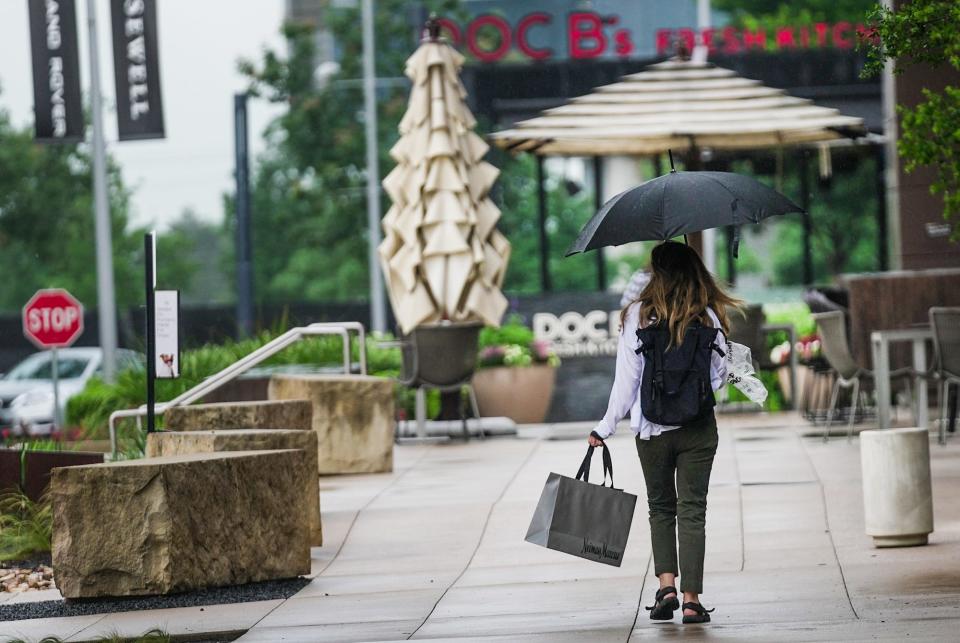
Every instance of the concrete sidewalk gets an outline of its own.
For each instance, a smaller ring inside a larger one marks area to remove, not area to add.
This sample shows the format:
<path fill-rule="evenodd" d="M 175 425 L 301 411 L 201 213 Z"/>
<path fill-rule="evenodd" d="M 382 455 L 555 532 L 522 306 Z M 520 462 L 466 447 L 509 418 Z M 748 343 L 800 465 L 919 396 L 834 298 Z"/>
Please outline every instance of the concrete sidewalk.
<path fill-rule="evenodd" d="M 554 433 L 586 436 L 589 426 L 522 428 L 518 438 L 396 448 L 396 470 L 393 474 L 323 478 L 322 483 L 325 547 L 314 549 L 314 580 L 287 601 L 80 617 L 0 624 L 0 636 L 40 637 L 52 634 L 77 642 L 112 633 L 134 635 L 158 626 L 173 635 L 249 630 L 240 641 L 391 641 L 411 638 L 506 641 L 624 641 L 650 637 L 772 641 L 899 640 L 957 640 L 960 623 L 960 447 L 956 438 L 945 449 L 932 444 L 936 529 L 927 547 L 877 550 L 863 531 L 858 445 L 837 437 L 825 445 L 817 438 L 801 437 L 810 427 L 792 415 L 721 416 L 721 443 L 711 483 L 704 604 L 717 609 L 709 626 L 683 626 L 678 615 L 673 623 L 653 624 L 641 606 L 651 604 L 657 580 L 653 577 L 642 478 L 631 435 L 625 429 L 611 440 L 618 485 L 640 496 L 627 554 L 621 569 L 596 564 L 531 545 L 522 540 L 548 472 L 575 473 L 586 442 L 544 439 Z"/>

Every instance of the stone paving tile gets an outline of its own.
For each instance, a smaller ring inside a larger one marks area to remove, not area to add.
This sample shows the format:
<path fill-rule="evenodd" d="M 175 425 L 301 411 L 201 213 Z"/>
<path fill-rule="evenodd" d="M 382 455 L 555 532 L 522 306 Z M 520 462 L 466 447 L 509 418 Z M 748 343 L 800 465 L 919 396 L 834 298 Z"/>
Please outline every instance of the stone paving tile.
<path fill-rule="evenodd" d="M 258 627 L 289 627 L 389 621 L 423 620 L 440 597 L 442 588 L 430 590 L 410 590 L 406 591 L 309 597 L 289 599 L 258 623 Z"/>
<path fill-rule="evenodd" d="M 46 637 L 56 637 L 65 640 L 102 619 L 104 615 L 92 615 L 88 616 L 77 616 L 52 619 L 37 619 L 0 622 L 0 640 L 19 639 L 27 641 L 37 641 Z"/>
<path fill-rule="evenodd" d="M 534 613 L 449 617 L 433 617 L 415 634 L 414 639 L 448 640 L 504 640 L 519 641 L 534 640 L 557 641 L 615 641 L 622 643 L 630 632 L 635 612 L 635 605 L 624 609 L 610 609 L 605 606 L 585 605 L 573 610 L 561 611 L 544 610 Z"/>
<path fill-rule="evenodd" d="M 116 613 L 103 616 L 94 623 L 66 639 L 68 641 L 90 641 L 101 637 L 118 635 L 124 637 L 132 638 L 152 629 L 160 629 L 170 635 L 178 637 L 190 637 L 210 633 L 241 632 L 250 628 L 272 611 L 280 606 L 284 601 L 276 600 L 210 606 L 149 610 Z"/>
<path fill-rule="evenodd" d="M 421 622 L 421 618 L 413 620 L 397 620 L 354 623 L 343 623 L 307 626 L 271 627 L 257 627 L 238 639 L 238 643 L 274 643 L 278 642 L 293 643 L 357 643 L 371 641 L 405 641 Z"/>

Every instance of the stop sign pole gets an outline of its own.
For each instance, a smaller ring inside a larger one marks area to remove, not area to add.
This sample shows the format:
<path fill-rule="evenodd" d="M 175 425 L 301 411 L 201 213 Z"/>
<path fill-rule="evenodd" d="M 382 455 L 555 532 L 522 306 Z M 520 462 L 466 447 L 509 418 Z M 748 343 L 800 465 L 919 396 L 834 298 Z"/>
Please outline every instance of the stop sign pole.
<path fill-rule="evenodd" d="M 54 398 L 53 424 L 56 429 L 61 425 L 59 414 L 59 382 L 57 349 L 71 346 L 83 332 L 83 305 L 65 289 L 43 289 L 36 292 L 24 306 L 22 311 L 23 334 L 39 348 L 51 351 L 52 378 Z"/>

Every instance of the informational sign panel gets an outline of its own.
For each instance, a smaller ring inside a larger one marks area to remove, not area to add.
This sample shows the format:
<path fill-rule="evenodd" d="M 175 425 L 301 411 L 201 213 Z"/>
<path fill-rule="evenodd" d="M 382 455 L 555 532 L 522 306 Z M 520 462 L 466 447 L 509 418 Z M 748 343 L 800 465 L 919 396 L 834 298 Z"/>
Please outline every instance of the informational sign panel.
<path fill-rule="evenodd" d="M 131 140 L 161 138 L 165 136 L 159 69 L 157 17 L 155 0 L 111 0 L 111 12 L 119 140 Z"/>
<path fill-rule="evenodd" d="M 35 136 L 37 140 L 48 142 L 74 142 L 83 139 L 84 127 L 80 79 L 75 4 L 74 0 L 60 0 L 53 2 L 42 0 L 28 0 L 34 90 Z"/>
<path fill-rule="evenodd" d="M 180 374 L 179 312 L 179 290 L 156 290 L 155 295 L 155 370 L 157 379 L 172 379 L 179 378 Z"/>

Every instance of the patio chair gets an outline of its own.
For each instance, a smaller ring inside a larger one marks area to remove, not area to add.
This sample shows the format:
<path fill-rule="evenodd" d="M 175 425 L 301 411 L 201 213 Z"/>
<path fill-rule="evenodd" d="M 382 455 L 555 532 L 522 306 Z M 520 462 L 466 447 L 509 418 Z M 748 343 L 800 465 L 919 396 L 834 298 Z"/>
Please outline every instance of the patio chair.
<path fill-rule="evenodd" d="M 960 307 L 934 307 L 929 309 L 929 318 L 932 331 L 935 355 L 935 365 L 932 375 L 939 380 L 938 393 L 940 422 L 937 441 L 942 445 L 946 443 L 947 424 L 949 420 L 951 433 L 955 430 L 957 406 L 956 399 L 952 409 L 948 404 L 951 385 L 960 385 Z M 960 396 L 960 388 L 957 395 Z"/>
<path fill-rule="evenodd" d="M 471 382 L 476 366 L 479 335 L 482 325 L 473 323 L 443 323 L 435 325 L 417 327 L 401 340 L 403 370 L 399 379 L 401 384 L 416 389 L 416 415 L 418 437 L 425 437 L 426 389 L 435 389 L 444 392 L 461 391 L 466 388 L 474 417 L 478 420 L 480 436 L 484 437 L 475 393 Z M 469 438 L 465 412 L 461 403 L 460 414 L 465 438 Z"/>
<path fill-rule="evenodd" d="M 823 356 L 836 373 L 836 377 L 824 427 L 823 440 L 829 440 L 829 429 L 835 418 L 839 401 L 840 388 L 851 389 L 851 402 L 848 412 L 848 425 L 847 438 L 852 440 L 854 424 L 858 407 L 861 403 L 862 388 L 861 383 L 863 379 L 873 379 L 873 371 L 859 365 L 853 357 L 847 335 L 845 316 L 840 310 L 813 314 L 821 341 L 821 348 Z M 891 371 L 890 378 L 901 377 L 913 378 L 913 369 L 908 367 Z"/>

